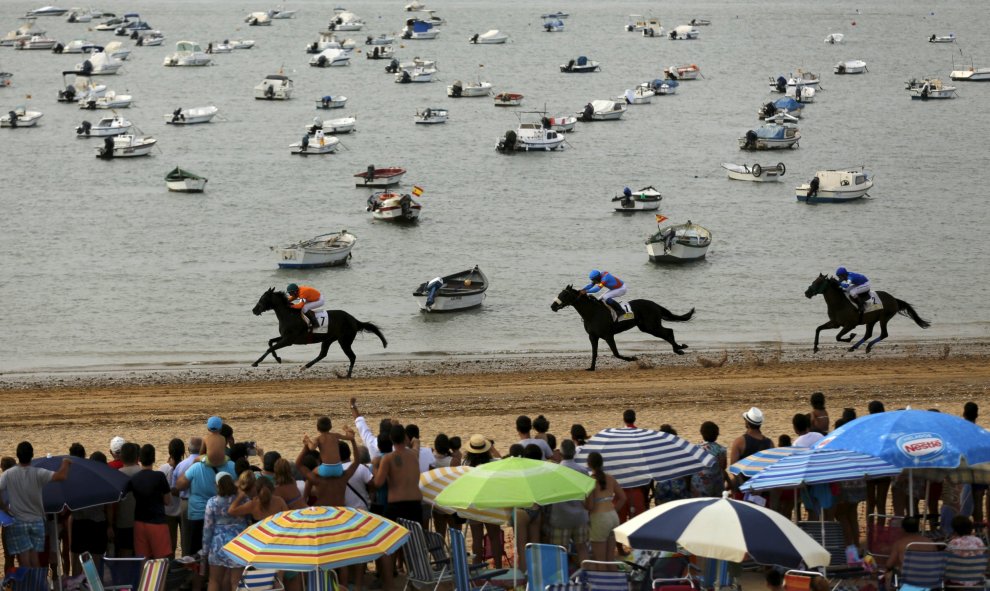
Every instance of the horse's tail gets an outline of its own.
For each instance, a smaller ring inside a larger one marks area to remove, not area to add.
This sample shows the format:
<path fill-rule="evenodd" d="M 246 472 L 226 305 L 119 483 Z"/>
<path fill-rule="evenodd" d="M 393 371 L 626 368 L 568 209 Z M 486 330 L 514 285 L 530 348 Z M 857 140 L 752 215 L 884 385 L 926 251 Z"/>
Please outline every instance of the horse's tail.
<path fill-rule="evenodd" d="M 909 303 L 895 298 L 895 300 L 898 306 L 898 313 L 909 317 L 921 328 L 925 329 L 930 327 L 930 323 L 919 316 L 918 314 Z"/>
<path fill-rule="evenodd" d="M 657 306 L 660 311 L 662 320 L 671 321 L 688 321 L 692 318 L 696 308 L 693 308 L 688 312 L 682 315 L 678 315 L 674 314 L 659 304 Z"/>
<path fill-rule="evenodd" d="M 383 348 L 387 348 L 387 341 L 386 339 L 380 330 L 375 324 L 368 322 L 356 321 L 358 330 L 370 332 L 378 336 L 383 344 Z"/>

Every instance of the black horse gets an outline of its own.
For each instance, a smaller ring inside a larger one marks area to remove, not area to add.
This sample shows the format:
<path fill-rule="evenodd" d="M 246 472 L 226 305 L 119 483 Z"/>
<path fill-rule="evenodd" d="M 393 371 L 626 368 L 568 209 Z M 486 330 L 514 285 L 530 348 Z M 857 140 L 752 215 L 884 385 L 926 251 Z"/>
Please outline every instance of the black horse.
<path fill-rule="evenodd" d="M 592 365 L 586 370 L 594 372 L 596 365 L 599 339 L 604 339 L 615 357 L 627 361 L 637 360 L 635 356 L 629 357 L 619 354 L 614 339 L 614 335 L 635 327 L 641 331 L 662 339 L 670 343 L 675 353 L 683 354 L 688 345 L 676 343 L 673 330 L 662 326 L 662 321 L 689 321 L 695 312 L 694 308 L 684 315 L 676 315 L 653 301 L 641 299 L 632 300 L 628 303 L 634 314 L 634 319 L 613 322 L 609 307 L 603 302 L 568 285 L 560 293 L 551 305 L 551 309 L 555 312 L 566 306 L 573 306 L 582 318 L 592 346 Z"/>
<path fill-rule="evenodd" d="M 351 346 L 358 332 L 365 331 L 373 333 L 379 337 L 384 347 L 387 347 L 387 341 L 377 326 L 371 323 L 361 322 L 343 310 L 329 310 L 327 318 L 328 326 L 326 333 L 311 333 L 299 310 L 290 307 L 289 300 L 285 292 L 275 291 L 274 287 L 266 291 L 253 309 L 255 316 L 269 310 L 274 310 L 278 319 L 280 336 L 268 340 L 268 350 L 251 366 L 255 367 L 270 354 L 281 364 L 281 360 L 275 351 L 288 346 L 321 343 L 321 349 L 319 355 L 300 369 L 308 368 L 325 357 L 331 344 L 337 341 L 350 362 L 346 376 L 337 373 L 338 377 L 350 378 L 356 358 Z"/>
<path fill-rule="evenodd" d="M 844 338 L 842 337 L 861 323 L 867 325 L 866 334 L 847 350 L 854 351 L 872 336 L 874 326 L 880 322 L 881 335 L 867 344 L 865 351 L 869 353 L 874 345 L 888 336 L 887 323 L 898 313 L 909 317 L 921 328 L 928 328 L 930 323 L 921 318 L 909 303 L 898 299 L 883 291 L 876 292 L 883 305 L 882 309 L 860 315 L 858 308 L 846 296 L 838 279 L 820 273 L 818 277 L 806 290 L 805 294 L 808 299 L 821 293 L 826 301 L 829 321 L 817 327 L 816 331 L 813 352 L 819 351 L 819 333 L 825 329 L 842 329 L 836 336 L 837 341 L 849 343 L 855 336 L 855 332 Z"/>

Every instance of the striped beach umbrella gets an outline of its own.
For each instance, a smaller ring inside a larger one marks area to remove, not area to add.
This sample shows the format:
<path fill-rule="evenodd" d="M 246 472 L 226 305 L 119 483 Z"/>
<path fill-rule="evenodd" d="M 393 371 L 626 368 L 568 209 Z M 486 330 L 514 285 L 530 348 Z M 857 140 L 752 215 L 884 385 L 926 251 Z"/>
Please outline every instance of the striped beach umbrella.
<path fill-rule="evenodd" d="M 828 565 L 830 561 L 830 553 L 784 516 L 755 504 L 723 498 L 701 498 L 674 501 L 655 507 L 614 528 L 616 541 L 635 549 L 650 550 L 676 551 L 681 548 L 697 556 L 740 563 L 748 556 L 758 563 L 796 568 L 803 562 L 810 568 Z"/>
<path fill-rule="evenodd" d="M 606 429 L 593 436 L 576 454 L 575 461 L 585 463 L 589 453 L 598 451 L 602 456 L 605 472 L 614 477 L 622 488 L 630 488 L 647 485 L 655 480 L 662 481 L 692 475 L 714 464 L 716 458 L 700 447 L 672 434 L 645 429 L 624 427 Z"/>
<path fill-rule="evenodd" d="M 757 491 L 780 488 L 794 488 L 802 486 L 861 479 L 897 476 L 902 470 L 878 458 L 844 450 L 813 449 L 799 448 L 800 450 L 768 466 L 739 488 L 745 491 Z"/>
<path fill-rule="evenodd" d="M 728 473 L 735 475 L 740 475 L 750 478 L 754 477 L 768 467 L 782 459 L 807 448 L 797 447 L 780 447 L 759 451 L 736 462 L 728 467 Z"/>
<path fill-rule="evenodd" d="M 486 523 L 499 524 L 509 523 L 512 518 L 511 510 L 504 508 L 473 508 L 455 509 L 437 505 L 435 499 L 443 490 L 457 479 L 474 468 L 467 466 L 437 468 L 421 474 L 420 479 L 420 489 L 426 502 L 432 505 L 439 511 L 450 514 L 456 513 L 464 518 Z"/>
<path fill-rule="evenodd" d="M 311 571 L 364 563 L 394 552 L 407 541 L 409 534 L 407 529 L 389 520 L 363 510 L 344 507 L 310 507 L 302 509 L 280 512 L 250 526 L 223 547 L 239 562 L 259 568 L 293 571 Z"/>

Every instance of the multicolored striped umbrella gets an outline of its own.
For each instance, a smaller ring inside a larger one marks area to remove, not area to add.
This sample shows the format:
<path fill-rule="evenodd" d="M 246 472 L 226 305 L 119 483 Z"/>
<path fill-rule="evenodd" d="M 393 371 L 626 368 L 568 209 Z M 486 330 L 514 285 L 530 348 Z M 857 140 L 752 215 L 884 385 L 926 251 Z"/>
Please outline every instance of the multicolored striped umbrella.
<path fill-rule="evenodd" d="M 782 447 L 778 448 L 772 448 L 755 453 L 740 460 L 728 467 L 728 473 L 735 475 L 742 475 L 748 478 L 754 477 L 766 468 L 782 459 L 807 448 L 797 447 Z"/>
<path fill-rule="evenodd" d="M 409 534 L 407 529 L 389 520 L 363 510 L 344 507 L 310 507 L 278 513 L 250 526 L 224 547 L 237 561 L 260 568 L 293 571 L 311 571 L 364 563 L 394 552 L 407 541 Z"/>
<path fill-rule="evenodd" d="M 499 524 L 509 523 L 513 517 L 510 510 L 506 508 L 495 508 L 481 509 L 477 508 L 455 509 L 437 505 L 435 499 L 446 487 L 466 473 L 474 469 L 468 466 L 449 467 L 439 468 L 420 474 L 420 489 L 426 502 L 432 505 L 439 511 L 450 514 L 456 513 L 464 518 L 486 523 Z"/>
<path fill-rule="evenodd" d="M 800 450 L 767 467 L 739 488 L 744 491 L 757 491 L 781 488 L 794 488 L 803 486 L 869 478 L 877 478 L 899 475 L 901 469 L 877 458 L 854 452 L 839 450 L 797 448 Z"/>
<path fill-rule="evenodd" d="M 672 434 L 645 429 L 623 427 L 606 429 L 596 434 L 582 446 L 574 460 L 580 463 L 586 462 L 589 453 L 597 451 L 602 455 L 605 472 L 613 476 L 622 488 L 631 488 L 650 484 L 653 480 L 662 481 L 692 475 L 713 464 L 716 458 L 700 447 Z"/>

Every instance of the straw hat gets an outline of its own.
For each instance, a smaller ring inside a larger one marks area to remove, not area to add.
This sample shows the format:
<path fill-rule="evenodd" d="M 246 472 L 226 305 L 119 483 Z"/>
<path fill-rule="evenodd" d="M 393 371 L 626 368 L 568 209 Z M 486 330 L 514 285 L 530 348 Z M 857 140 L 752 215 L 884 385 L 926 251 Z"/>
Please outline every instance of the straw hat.
<path fill-rule="evenodd" d="M 483 434 L 474 434 L 470 437 L 467 448 L 467 451 L 471 453 L 484 453 L 491 449 L 491 443 Z"/>
<path fill-rule="evenodd" d="M 743 418 L 749 423 L 753 425 L 758 427 L 762 425 L 764 418 L 762 411 L 756 407 L 751 407 L 750 409 L 742 414 Z"/>

